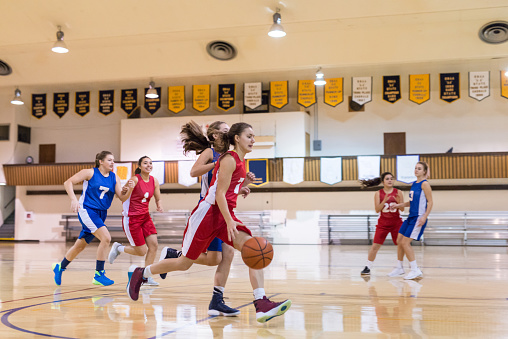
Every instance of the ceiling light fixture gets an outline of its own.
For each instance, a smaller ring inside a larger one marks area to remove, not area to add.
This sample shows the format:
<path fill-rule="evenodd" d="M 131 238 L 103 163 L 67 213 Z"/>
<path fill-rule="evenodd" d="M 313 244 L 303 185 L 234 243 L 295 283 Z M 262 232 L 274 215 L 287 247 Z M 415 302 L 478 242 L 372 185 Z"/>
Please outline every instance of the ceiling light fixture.
<path fill-rule="evenodd" d="M 57 38 L 57 40 L 54 45 L 52 49 L 53 52 L 58 53 L 66 53 L 69 51 L 64 41 L 64 34 L 61 30 L 61 26 L 58 26 L 58 30 L 56 34 Z"/>
<path fill-rule="evenodd" d="M 316 77 L 314 83 L 314 85 L 318 86 L 322 86 L 326 84 L 326 82 L 324 78 L 324 74 L 321 71 L 321 67 L 319 67 L 316 73 Z"/>
<path fill-rule="evenodd" d="M 280 23 L 281 23 L 281 19 L 280 10 L 279 8 L 276 8 L 276 13 L 273 14 L 273 24 L 270 29 L 268 33 L 269 36 L 275 38 L 284 37 L 286 34 L 283 27 Z"/>
<path fill-rule="evenodd" d="M 17 89 L 16 87 L 14 98 L 11 100 L 11 104 L 18 105 L 24 105 L 24 103 L 21 97 L 21 92 L 18 87 Z"/>
<path fill-rule="evenodd" d="M 152 81 L 150 81 L 148 90 L 147 91 L 145 95 L 146 99 L 147 98 L 155 99 L 159 97 L 159 96 L 156 89 L 155 88 L 155 83 Z"/>

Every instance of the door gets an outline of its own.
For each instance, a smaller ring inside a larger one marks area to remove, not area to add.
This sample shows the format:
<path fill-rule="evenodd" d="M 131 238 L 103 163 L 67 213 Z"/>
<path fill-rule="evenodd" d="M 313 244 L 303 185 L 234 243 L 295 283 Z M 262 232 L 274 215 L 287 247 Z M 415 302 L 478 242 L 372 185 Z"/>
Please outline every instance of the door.
<path fill-rule="evenodd" d="M 48 144 L 44 145 L 40 144 L 39 147 L 39 162 L 40 164 L 55 163 L 56 145 L 57 144 Z"/>
<path fill-rule="evenodd" d="M 405 131 L 400 133 L 384 133 L 384 155 L 406 155 L 406 144 Z"/>

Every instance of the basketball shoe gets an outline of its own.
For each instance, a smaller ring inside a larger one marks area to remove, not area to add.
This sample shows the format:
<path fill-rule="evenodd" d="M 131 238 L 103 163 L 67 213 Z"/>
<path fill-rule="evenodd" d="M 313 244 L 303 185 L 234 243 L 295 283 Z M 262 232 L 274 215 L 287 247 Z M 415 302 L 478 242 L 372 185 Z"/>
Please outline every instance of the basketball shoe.
<path fill-rule="evenodd" d="M 93 284 L 96 285 L 108 286 L 114 284 L 114 281 L 106 277 L 105 272 L 105 270 L 101 270 L 103 271 L 95 271 L 95 274 L 93 280 Z"/>
<path fill-rule="evenodd" d="M 423 273 L 422 272 L 419 268 L 416 268 L 416 270 L 410 270 L 410 272 L 403 278 L 406 280 L 411 280 L 416 279 L 422 277 Z"/>
<path fill-rule="evenodd" d="M 361 275 L 370 275 L 370 270 L 366 265 L 365 268 L 361 271 Z"/>
<path fill-rule="evenodd" d="M 225 304 L 222 293 L 214 293 L 211 301 L 209 305 L 208 315 L 213 316 L 224 316 L 228 317 L 232 316 L 236 316 L 240 314 L 240 311 L 236 309 L 230 307 Z"/>
<path fill-rule="evenodd" d="M 396 267 L 387 275 L 390 277 L 396 277 L 405 274 L 404 268 Z"/>
<path fill-rule="evenodd" d="M 266 322 L 275 317 L 283 314 L 290 308 L 291 304 L 291 300 L 286 300 L 282 302 L 273 302 L 269 300 L 265 295 L 262 299 L 258 299 L 253 302 L 256 309 L 256 320 L 261 323 Z"/>
<path fill-rule="evenodd" d="M 61 282 L 62 274 L 65 269 L 61 269 L 61 264 L 59 263 L 53 263 L 52 265 L 52 269 L 54 273 L 54 280 L 56 284 L 56 285 L 60 286 L 61 284 Z"/>
<path fill-rule="evenodd" d="M 164 247 L 161 252 L 159 261 L 161 261 L 165 259 L 173 258 L 177 258 L 181 256 L 182 254 L 182 252 L 169 247 Z M 167 273 L 161 273 L 160 276 L 162 279 L 166 279 Z"/>
<path fill-rule="evenodd" d="M 147 281 L 147 279 L 143 277 L 144 268 L 140 267 L 137 267 L 134 271 L 127 285 L 127 292 L 132 301 L 137 301 L 139 297 L 139 291 L 142 284 Z"/>
<path fill-rule="evenodd" d="M 148 277 L 146 283 L 145 281 L 144 285 L 151 286 L 159 286 L 159 283 L 154 280 L 153 277 Z"/>
<path fill-rule="evenodd" d="M 108 258 L 110 264 L 113 264 L 114 261 L 120 254 L 119 250 L 118 252 L 118 247 L 122 245 L 121 244 L 117 242 L 114 242 L 110 251 Z"/>

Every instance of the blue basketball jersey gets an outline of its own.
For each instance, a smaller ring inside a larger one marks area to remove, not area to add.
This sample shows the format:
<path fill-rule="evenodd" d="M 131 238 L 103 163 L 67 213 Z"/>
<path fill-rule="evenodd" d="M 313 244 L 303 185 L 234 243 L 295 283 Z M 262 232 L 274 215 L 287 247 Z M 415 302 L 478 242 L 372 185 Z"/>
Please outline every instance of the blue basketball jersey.
<path fill-rule="evenodd" d="M 89 181 L 85 180 L 83 183 L 83 192 L 79 200 L 80 206 L 82 208 L 90 208 L 98 210 L 107 210 L 111 205 L 115 192 L 116 180 L 116 176 L 114 172 L 110 172 L 108 177 L 104 177 L 98 168 L 95 167 L 93 176 Z"/>
<path fill-rule="evenodd" d="M 201 180 L 201 185 L 200 200 L 201 200 L 205 197 L 211 182 L 213 175 L 213 169 L 202 175 Z M 213 155 L 213 162 L 215 162 L 219 159 L 220 155 L 218 152 L 216 152 L 212 147 Z"/>
<path fill-rule="evenodd" d="M 422 189 L 422 184 L 428 180 L 424 180 L 418 183 L 416 181 L 412 184 L 409 195 L 410 204 L 409 213 L 409 217 L 419 216 L 425 214 L 427 207 L 427 201 L 425 193 Z"/>

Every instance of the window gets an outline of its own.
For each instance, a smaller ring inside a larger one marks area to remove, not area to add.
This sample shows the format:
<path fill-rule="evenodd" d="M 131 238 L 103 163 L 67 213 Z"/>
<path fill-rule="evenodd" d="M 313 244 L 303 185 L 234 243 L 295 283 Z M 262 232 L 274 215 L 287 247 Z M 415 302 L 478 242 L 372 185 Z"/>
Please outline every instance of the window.
<path fill-rule="evenodd" d="M 18 142 L 22 142 L 30 144 L 31 140 L 31 128 L 26 126 L 18 125 Z"/>
<path fill-rule="evenodd" d="M 8 125 L 0 125 L 0 140 L 9 140 L 10 126 L 10 125 L 6 124 Z"/>

